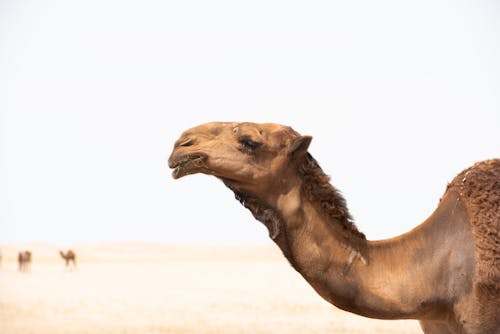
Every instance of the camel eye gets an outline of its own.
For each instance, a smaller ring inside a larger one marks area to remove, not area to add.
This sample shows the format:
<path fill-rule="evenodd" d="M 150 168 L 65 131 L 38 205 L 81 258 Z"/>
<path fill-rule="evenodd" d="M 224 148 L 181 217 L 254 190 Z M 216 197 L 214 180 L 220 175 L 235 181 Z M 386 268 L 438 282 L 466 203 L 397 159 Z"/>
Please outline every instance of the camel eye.
<path fill-rule="evenodd" d="M 250 152 L 252 152 L 260 146 L 261 146 L 262 143 L 254 141 L 250 137 L 246 136 L 244 136 L 240 138 L 239 141 L 244 149 Z"/>

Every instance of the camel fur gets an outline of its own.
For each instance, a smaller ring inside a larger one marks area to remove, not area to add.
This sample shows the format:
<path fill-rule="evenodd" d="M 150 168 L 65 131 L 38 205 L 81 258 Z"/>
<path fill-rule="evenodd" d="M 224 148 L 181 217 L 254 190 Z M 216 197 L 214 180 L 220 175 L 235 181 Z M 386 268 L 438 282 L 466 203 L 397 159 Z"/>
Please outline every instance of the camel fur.
<path fill-rule="evenodd" d="M 186 130 L 176 142 L 169 161 L 175 179 L 197 173 L 212 175 L 222 180 L 225 185 L 235 193 L 235 197 L 260 221 L 268 228 L 271 239 L 276 243 L 290 263 L 325 300 L 344 310 L 363 316 L 380 319 L 418 319 L 424 333 L 500 334 L 500 268 L 500 158 L 480 162 L 460 173 L 449 185 L 436 209 L 424 222 L 402 235 L 384 240 L 369 240 L 357 229 L 349 212 L 345 200 L 308 151 L 312 137 L 301 135 L 289 127 L 271 123 L 252 123 L 212 122 Z"/>

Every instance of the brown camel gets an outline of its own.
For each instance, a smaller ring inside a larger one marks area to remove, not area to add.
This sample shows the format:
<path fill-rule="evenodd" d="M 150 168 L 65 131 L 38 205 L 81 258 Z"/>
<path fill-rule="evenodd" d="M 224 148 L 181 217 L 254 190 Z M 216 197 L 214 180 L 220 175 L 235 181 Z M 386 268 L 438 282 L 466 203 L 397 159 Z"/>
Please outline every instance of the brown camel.
<path fill-rule="evenodd" d="M 73 268 L 76 267 L 76 255 L 70 248 L 65 254 L 63 251 L 59 251 L 60 256 L 65 260 L 65 263 L 66 267 L 69 267 L 71 262 Z"/>
<path fill-rule="evenodd" d="M 462 172 L 450 183 L 437 208 L 421 225 L 400 236 L 385 240 L 369 241 L 357 230 L 349 213 L 344 199 L 308 152 L 311 137 L 298 135 L 292 128 L 276 124 L 214 122 L 201 125 L 185 131 L 175 145 L 169 161 L 175 179 L 194 173 L 202 173 L 218 177 L 234 192 L 236 197 L 257 219 L 265 224 L 271 237 L 291 264 L 324 299 L 342 309 L 363 316 L 380 319 L 418 319 L 425 333 L 468 333 L 487 334 L 500 333 L 500 159 L 480 162 Z"/>
<path fill-rule="evenodd" d="M 31 260 L 32 254 L 31 252 L 26 250 L 18 253 L 18 259 L 19 271 L 22 272 L 29 272 L 30 270 Z"/>

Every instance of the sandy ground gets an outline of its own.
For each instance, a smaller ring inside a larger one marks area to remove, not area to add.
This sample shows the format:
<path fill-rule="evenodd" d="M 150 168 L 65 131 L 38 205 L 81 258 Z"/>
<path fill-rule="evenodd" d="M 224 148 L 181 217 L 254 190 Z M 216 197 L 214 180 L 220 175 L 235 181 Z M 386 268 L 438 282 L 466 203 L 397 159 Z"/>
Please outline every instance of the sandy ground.
<path fill-rule="evenodd" d="M 0 333 L 204 333 L 421 333 L 417 321 L 383 321 L 364 318 L 341 311 L 321 299 L 303 279 L 286 262 L 274 246 L 182 246 L 139 244 L 116 244 L 82 245 L 75 247 L 79 260 L 77 268 L 71 271 L 64 268 L 62 260 L 58 258 L 57 248 L 42 244 L 25 245 L 0 245 L 3 252 L 3 262 L 0 269 Z M 35 255 L 30 273 L 18 273 L 15 260 L 16 252 L 21 249 L 31 249 Z"/>

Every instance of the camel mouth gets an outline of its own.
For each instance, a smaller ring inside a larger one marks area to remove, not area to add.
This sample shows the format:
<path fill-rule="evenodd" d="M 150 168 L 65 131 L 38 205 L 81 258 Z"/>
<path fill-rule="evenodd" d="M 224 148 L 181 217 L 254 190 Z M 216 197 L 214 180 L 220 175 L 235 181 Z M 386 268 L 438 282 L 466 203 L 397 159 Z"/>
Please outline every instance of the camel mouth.
<path fill-rule="evenodd" d="M 178 179 L 182 177 L 187 175 L 194 174 L 203 170 L 204 164 L 207 158 L 206 154 L 198 153 L 193 154 L 188 154 L 179 156 L 169 160 L 169 167 L 173 169 L 172 176 L 174 179 Z"/>

